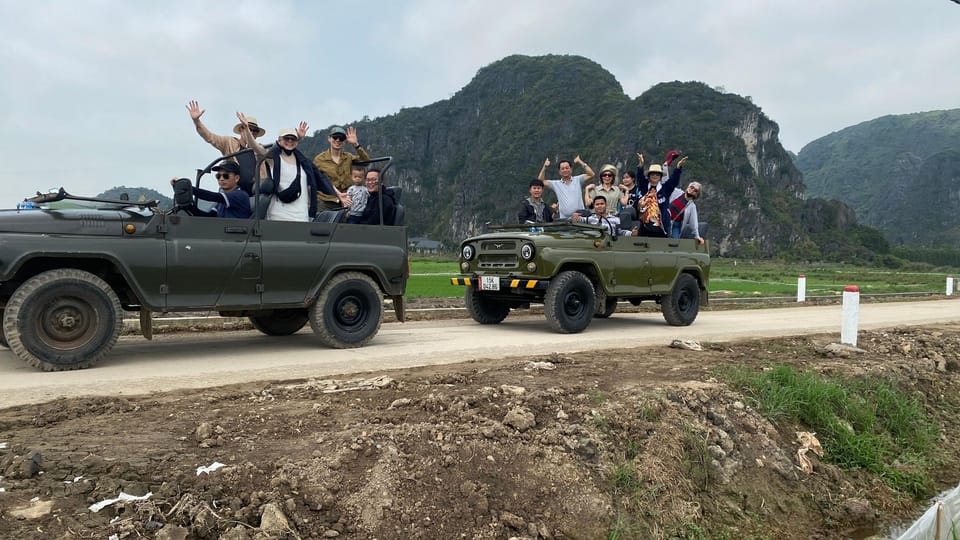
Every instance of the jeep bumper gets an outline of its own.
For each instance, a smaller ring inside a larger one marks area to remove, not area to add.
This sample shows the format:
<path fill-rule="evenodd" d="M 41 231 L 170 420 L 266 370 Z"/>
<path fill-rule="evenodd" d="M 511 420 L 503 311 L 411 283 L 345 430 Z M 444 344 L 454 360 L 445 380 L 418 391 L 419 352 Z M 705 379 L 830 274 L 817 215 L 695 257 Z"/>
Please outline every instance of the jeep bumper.
<path fill-rule="evenodd" d="M 525 279 L 509 277 L 493 276 L 484 276 L 475 274 L 469 277 L 457 277 L 451 278 L 452 285 L 471 287 L 478 290 L 495 292 L 498 291 L 508 291 L 516 289 L 535 290 L 545 290 L 549 285 L 550 281 L 543 279 Z"/>

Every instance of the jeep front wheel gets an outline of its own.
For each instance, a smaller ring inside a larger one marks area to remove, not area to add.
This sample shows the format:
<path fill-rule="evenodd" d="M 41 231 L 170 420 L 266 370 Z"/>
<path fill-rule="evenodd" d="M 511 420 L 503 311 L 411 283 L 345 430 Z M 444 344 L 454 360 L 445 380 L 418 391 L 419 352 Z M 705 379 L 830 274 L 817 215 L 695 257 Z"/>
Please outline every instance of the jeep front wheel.
<path fill-rule="evenodd" d="M 268 336 L 287 336 L 295 333 L 305 326 L 309 318 L 307 310 L 303 309 L 284 309 L 280 310 L 275 310 L 268 315 L 248 316 L 254 328 Z"/>
<path fill-rule="evenodd" d="M 315 334 L 325 344 L 335 348 L 356 348 L 367 344 L 378 332 L 383 320 L 383 301 L 379 288 L 371 278 L 359 272 L 344 272 L 334 276 L 323 287 L 317 300 L 309 310 L 310 324 Z"/>
<path fill-rule="evenodd" d="M 497 324 L 503 321 L 509 313 L 510 307 L 504 302 L 491 299 L 472 288 L 465 289 L 465 304 L 469 315 L 477 322 L 481 324 Z"/>
<path fill-rule="evenodd" d="M 595 310 L 595 292 L 591 282 L 583 273 L 576 271 L 564 271 L 551 280 L 544 299 L 544 309 L 548 324 L 556 331 L 562 333 L 577 333 L 585 329 L 591 321 Z"/>
<path fill-rule="evenodd" d="M 688 326 L 696 319 L 699 309 L 700 290 L 697 280 L 689 274 L 684 273 L 679 275 L 670 294 L 662 297 L 661 302 L 661 311 L 668 324 L 675 326 Z"/>
<path fill-rule="evenodd" d="M 41 273 L 24 282 L 13 294 L 5 307 L 3 319 L 4 333 L 10 348 L 18 357 L 33 366 L 46 371 L 55 371 L 85 368 L 94 364 L 109 352 L 118 340 L 122 326 L 122 309 L 117 296 L 107 283 L 93 274 L 77 269 L 57 269 Z"/>

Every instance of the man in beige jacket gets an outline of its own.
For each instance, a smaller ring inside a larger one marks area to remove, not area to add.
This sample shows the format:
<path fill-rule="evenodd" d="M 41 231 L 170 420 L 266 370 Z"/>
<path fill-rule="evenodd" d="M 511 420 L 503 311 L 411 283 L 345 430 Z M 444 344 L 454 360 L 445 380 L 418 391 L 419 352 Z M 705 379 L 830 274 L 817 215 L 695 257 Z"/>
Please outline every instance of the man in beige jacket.
<path fill-rule="evenodd" d="M 201 116 L 205 113 L 205 109 L 201 109 L 196 100 L 192 100 L 186 106 L 198 134 L 207 142 L 221 152 L 223 156 L 235 153 L 247 148 L 246 143 L 240 138 L 232 136 L 220 135 L 211 132 L 200 120 Z M 252 152 L 239 155 L 235 158 L 241 169 L 239 185 L 246 192 L 251 193 L 254 181 L 254 172 L 256 165 L 256 156 Z M 267 132 L 257 124 L 257 120 L 253 117 L 247 116 L 251 132 L 256 139 Z M 261 165 L 260 177 L 265 178 L 267 173 L 266 168 Z M 235 134 L 240 134 L 241 124 L 237 124 L 233 130 Z"/>

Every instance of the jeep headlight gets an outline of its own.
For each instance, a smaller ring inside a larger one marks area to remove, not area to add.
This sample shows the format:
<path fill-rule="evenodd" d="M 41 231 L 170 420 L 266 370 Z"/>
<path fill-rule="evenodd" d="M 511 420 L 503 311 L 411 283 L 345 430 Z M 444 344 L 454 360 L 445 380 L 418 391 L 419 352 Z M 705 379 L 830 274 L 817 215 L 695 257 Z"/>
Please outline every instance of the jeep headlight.
<path fill-rule="evenodd" d="M 471 244 L 467 244 L 462 247 L 461 255 L 464 260 L 469 261 L 473 259 L 476 253 L 475 248 Z"/>
<path fill-rule="evenodd" d="M 521 246 L 520 253 L 521 258 L 528 261 L 533 259 L 535 255 L 535 249 L 533 244 L 529 243 L 525 243 Z"/>

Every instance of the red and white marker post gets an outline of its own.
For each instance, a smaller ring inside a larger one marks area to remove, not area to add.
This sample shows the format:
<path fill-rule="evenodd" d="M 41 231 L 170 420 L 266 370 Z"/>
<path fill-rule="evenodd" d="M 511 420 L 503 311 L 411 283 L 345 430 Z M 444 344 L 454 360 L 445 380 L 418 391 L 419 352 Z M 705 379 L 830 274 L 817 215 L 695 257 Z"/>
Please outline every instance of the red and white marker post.
<path fill-rule="evenodd" d="M 857 344 L 857 335 L 859 308 L 859 288 L 853 284 L 844 288 L 842 304 L 841 343 L 855 347 Z"/>
<path fill-rule="evenodd" d="M 800 303 L 805 302 L 805 298 L 806 296 L 805 292 L 806 286 L 806 276 L 802 274 L 798 276 L 797 289 L 797 302 Z"/>
<path fill-rule="evenodd" d="M 954 280 L 953 276 L 948 275 L 946 279 L 946 296 L 952 296 L 954 291 Z"/>

